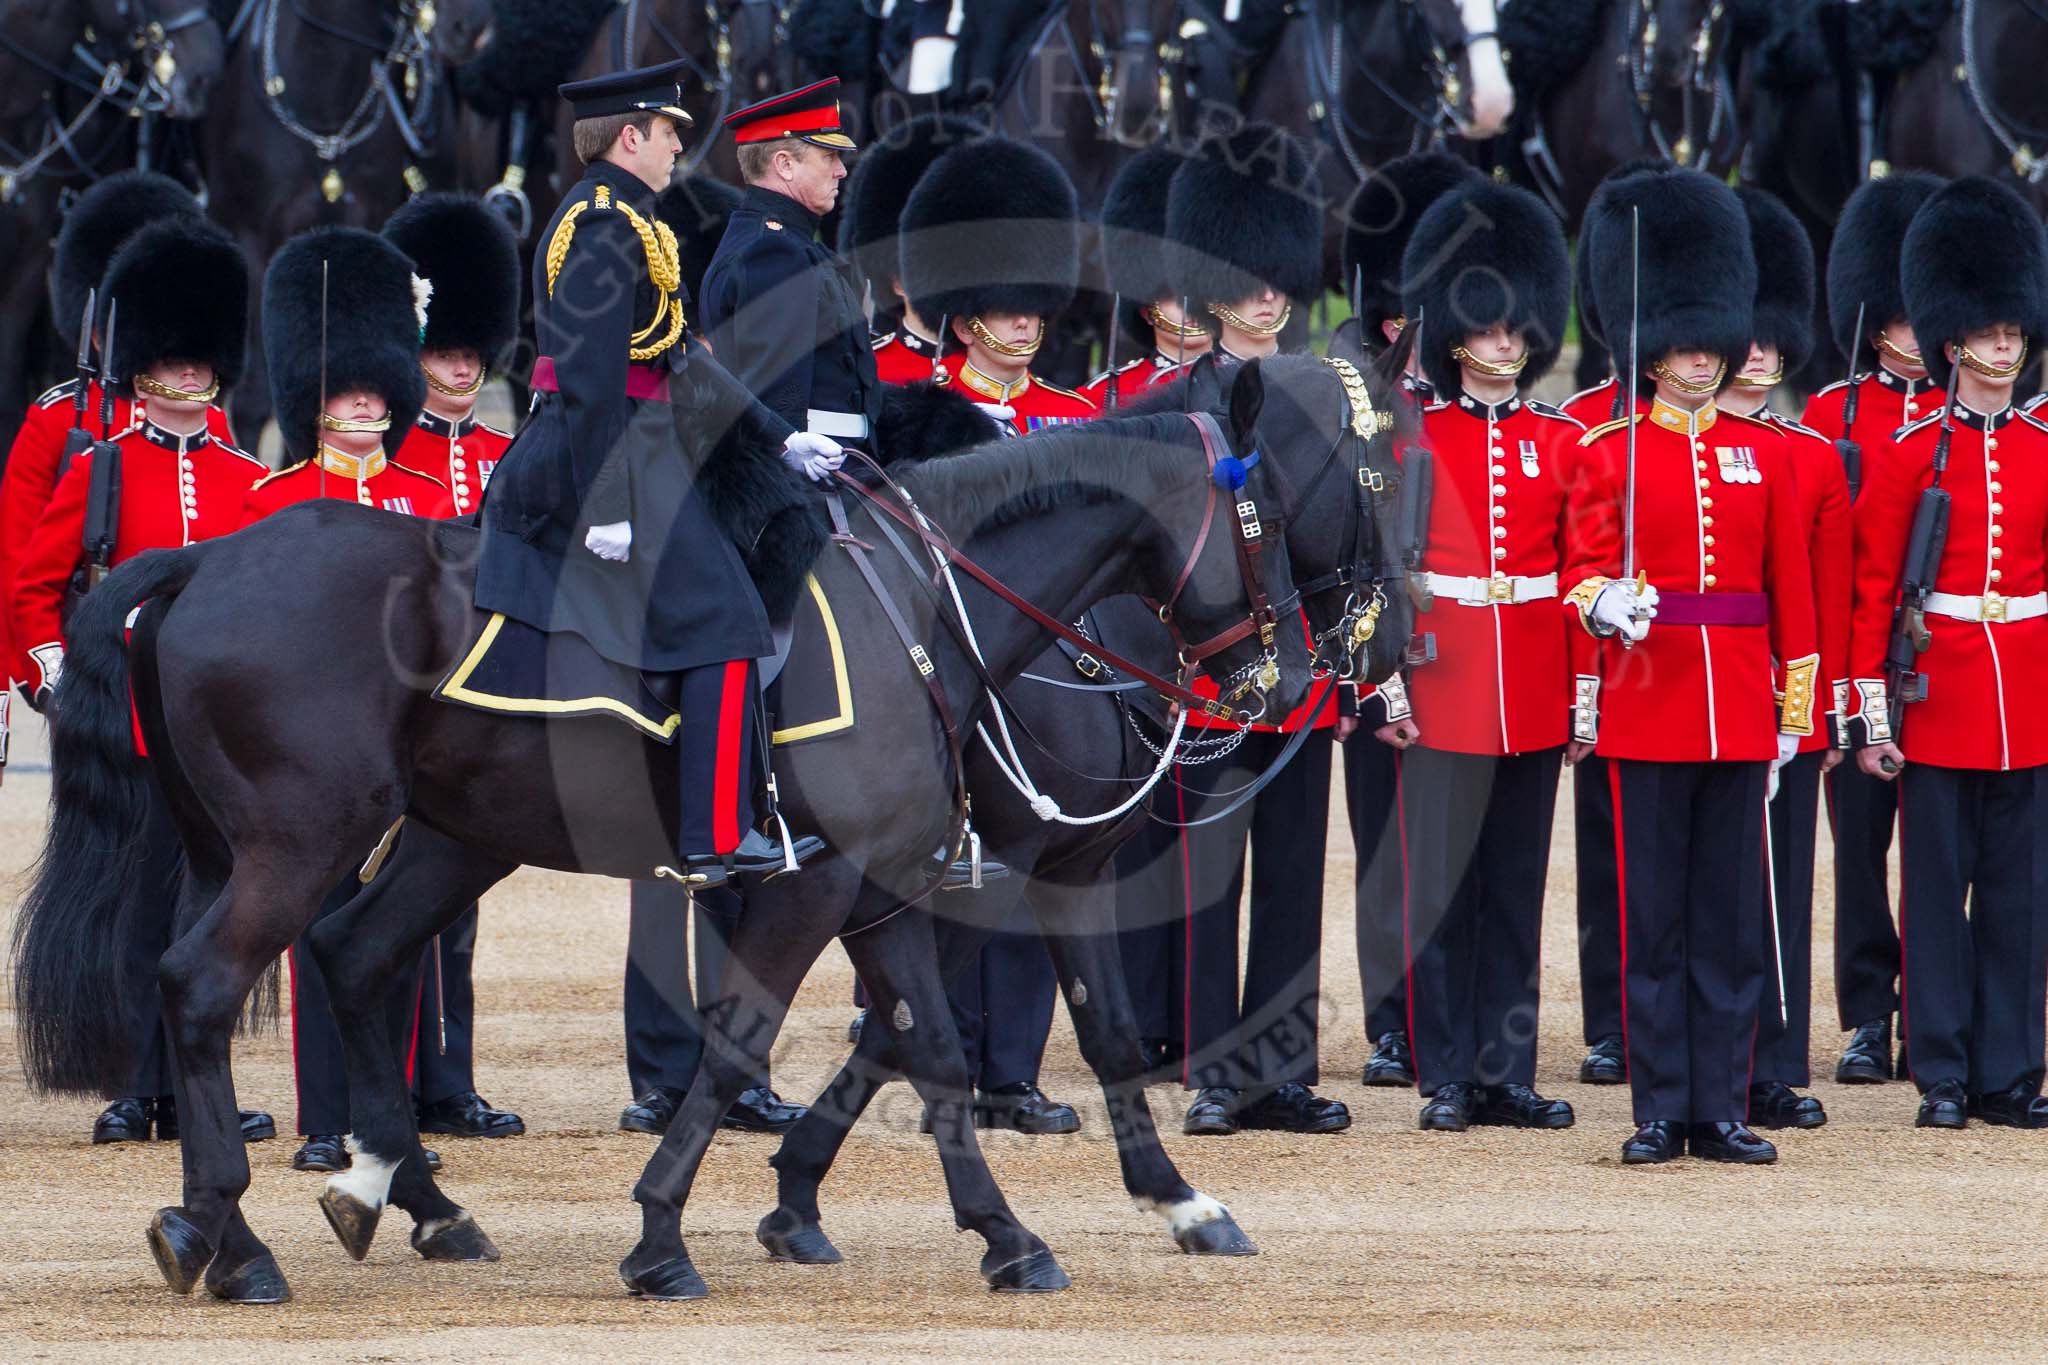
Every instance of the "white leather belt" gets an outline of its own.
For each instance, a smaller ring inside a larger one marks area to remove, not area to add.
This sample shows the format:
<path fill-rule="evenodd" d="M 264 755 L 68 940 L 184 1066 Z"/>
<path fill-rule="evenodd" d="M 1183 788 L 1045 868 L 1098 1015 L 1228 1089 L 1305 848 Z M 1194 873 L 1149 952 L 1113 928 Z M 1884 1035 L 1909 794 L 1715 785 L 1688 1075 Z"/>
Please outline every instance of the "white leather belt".
<path fill-rule="evenodd" d="M 1454 601 L 1466 606 L 1514 605 L 1558 596 L 1558 575 L 1554 573 L 1534 577 L 1501 575 L 1490 577 L 1453 576 L 1430 572 L 1424 575 L 1426 586 L 1435 597 Z"/>
<path fill-rule="evenodd" d="M 811 433 L 827 436 L 839 440 L 865 440 L 868 434 L 868 422 L 864 414 L 828 410 L 808 409 L 805 429 Z"/>
<path fill-rule="evenodd" d="M 2007 623 L 2027 620 L 2048 615 L 2048 592 L 2038 592 L 2019 597 L 2005 597 L 1990 593 L 1981 597 L 1935 592 L 1930 592 L 1926 598 L 1925 609 L 1930 612 L 1964 622 Z"/>

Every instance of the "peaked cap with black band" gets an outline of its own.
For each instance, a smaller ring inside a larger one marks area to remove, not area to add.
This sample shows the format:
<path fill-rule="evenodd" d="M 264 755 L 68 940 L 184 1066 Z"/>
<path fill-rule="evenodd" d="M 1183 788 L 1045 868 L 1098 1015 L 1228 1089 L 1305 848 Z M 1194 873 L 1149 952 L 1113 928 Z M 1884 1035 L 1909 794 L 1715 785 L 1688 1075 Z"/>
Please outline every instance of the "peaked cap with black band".
<path fill-rule="evenodd" d="M 1321 291 L 1323 191 L 1307 149 L 1294 136 L 1271 124 L 1255 122 L 1206 141 L 1172 174 L 1166 214 L 1172 292 L 1189 301 L 1190 321 L 1218 333 L 1222 325 L 1208 306 L 1236 304 L 1268 287 L 1291 300 L 1307 300 Z"/>
<path fill-rule="evenodd" d="M 2048 238 L 2039 219 L 2017 192 L 2004 183 L 1972 175 L 1952 181 L 1930 197 L 1915 216 L 1904 238 L 1900 273 L 1904 305 L 1931 379 L 1945 389 L 1950 383 L 1952 366 L 1943 346 L 2000 322 L 2021 325 L 2031 354 L 2037 353 L 2048 324 Z"/>
<path fill-rule="evenodd" d="M 193 361 L 210 366 L 221 389 L 231 388 L 242 375 L 245 356 L 249 284 L 246 258 L 230 234 L 205 219 L 176 214 L 146 225 L 129 235 L 116 252 L 100 285 L 102 299 L 119 300 L 118 323 L 109 364 L 118 396 L 134 397 L 134 375 L 161 361 Z"/>
<path fill-rule="evenodd" d="M 1723 387 L 1742 366 L 1750 345 L 1757 272 L 1747 219 L 1733 189 L 1708 174 L 1687 167 L 1656 167 L 1617 179 L 1597 216 L 1588 216 L 1592 233 L 1589 290 L 1600 318 L 1610 320 L 1606 340 L 1622 365 L 1626 363 L 1632 283 L 1631 210 L 1641 210 L 1640 292 L 1638 358 L 1647 383 L 1651 367 L 1672 351 L 1700 349 L 1724 359 Z"/>
<path fill-rule="evenodd" d="M 1477 170 L 1468 162 L 1441 152 L 1422 152 L 1399 157 L 1373 169 L 1354 192 L 1345 210 L 1341 287 L 1348 299 L 1355 278 L 1362 279 L 1361 337 L 1368 350 L 1376 352 L 1388 346 L 1382 324 L 1405 317 L 1401 265 L 1410 238 L 1424 213 L 1444 194 L 1479 178 Z"/>
<path fill-rule="evenodd" d="M 1574 254 L 1574 299 L 1578 312 L 1580 333 L 1583 338 L 1605 345 L 1605 332 L 1590 295 L 1588 284 L 1593 222 L 1599 217 L 1599 208 L 1612 193 L 1611 186 L 1636 172 L 1666 165 L 1661 157 L 1643 157 L 1620 165 L 1603 178 L 1595 188 L 1582 218 Z"/>
<path fill-rule="evenodd" d="M 1816 273 L 1814 250 L 1806 230 L 1783 201 L 1767 190 L 1746 186 L 1736 191 L 1750 225 L 1751 245 L 1756 262 L 1758 285 L 1753 314 L 1752 340 L 1777 348 L 1781 374 L 1799 370 L 1812 355 L 1814 344 L 1813 312 L 1815 303 Z"/>
<path fill-rule="evenodd" d="M 280 435 L 293 462 L 310 458 L 315 452 L 321 396 L 322 261 L 327 262 L 326 356 L 325 393 L 330 396 L 356 390 L 375 392 L 385 399 L 392 421 L 381 442 L 387 453 L 396 453 L 423 405 L 426 390 L 412 261 L 392 243 L 365 230 L 322 226 L 289 239 L 273 256 L 265 277 L 261 303 L 262 343 Z"/>
<path fill-rule="evenodd" d="M 50 293 L 55 325 L 69 352 L 75 350 L 87 294 L 99 285 L 120 245 L 142 226 L 171 217 L 202 219 L 203 211 L 195 195 L 176 181 L 155 171 L 131 170 L 110 175 L 84 191 L 64 216 L 56 238 L 50 278 Z"/>
<path fill-rule="evenodd" d="M 418 194 L 401 206 L 386 223 L 382 235 L 410 258 L 415 272 L 434 287 L 422 349 L 474 350 L 492 370 L 500 367 L 519 333 L 521 271 L 517 239 L 505 218 L 469 194 L 443 192 Z"/>
<path fill-rule="evenodd" d="M 1572 269 L 1557 215 L 1537 197 L 1522 189 L 1478 178 L 1438 198 L 1416 224 L 1401 265 L 1401 277 L 1409 283 L 1403 304 L 1407 317 L 1422 319 L 1417 353 L 1425 375 L 1441 394 L 1455 394 L 1461 386 L 1460 364 L 1452 352 L 1471 334 L 1502 323 L 1524 335 L 1528 360 L 1516 382 L 1523 388 L 1536 382 L 1553 366 L 1561 350 L 1570 308 Z"/>
<path fill-rule="evenodd" d="M 658 113 L 669 117 L 685 128 L 695 122 L 683 106 L 682 81 L 692 65 L 688 58 L 680 58 L 670 62 L 612 73 L 560 85 L 556 93 L 570 104 L 575 121 L 631 113 Z"/>
<path fill-rule="evenodd" d="M 1149 144 L 1123 165 L 1109 187 L 1101 211 L 1102 256 L 1108 289 L 1121 297 L 1119 324 L 1150 347 L 1154 328 L 1141 314 L 1148 305 L 1175 294 L 1167 227 L 1168 207 L 1172 180 L 1187 158 L 1168 141 Z"/>
<path fill-rule="evenodd" d="M 899 277 L 898 225 L 912 191 L 935 160 L 952 148 L 986 138 L 987 130 L 967 119 L 953 115 L 923 114 L 897 125 L 863 150 L 843 189 L 837 248 L 872 286 L 879 308 L 894 309 L 895 302 L 888 285 Z"/>
<path fill-rule="evenodd" d="M 913 190 L 901 216 L 899 277 L 914 311 L 936 328 L 945 319 L 1014 314 L 1052 318 L 1071 303 L 1079 280 L 1078 205 L 1074 186 L 1059 164 L 1038 148 L 1000 136 L 950 148 L 932 163 Z"/>
<path fill-rule="evenodd" d="M 1901 288 L 1901 257 L 1906 234 L 1920 208 L 1944 186 L 1942 177 L 1921 171 L 1902 171 L 1865 182 L 1849 196 L 1837 221 L 1830 245 L 1826 273 L 1827 300 L 1830 334 L 1840 355 L 1859 373 L 1875 364 L 1868 338 L 1908 313 Z M 1854 336 L 1859 309 L 1864 317 L 1864 335 Z"/>

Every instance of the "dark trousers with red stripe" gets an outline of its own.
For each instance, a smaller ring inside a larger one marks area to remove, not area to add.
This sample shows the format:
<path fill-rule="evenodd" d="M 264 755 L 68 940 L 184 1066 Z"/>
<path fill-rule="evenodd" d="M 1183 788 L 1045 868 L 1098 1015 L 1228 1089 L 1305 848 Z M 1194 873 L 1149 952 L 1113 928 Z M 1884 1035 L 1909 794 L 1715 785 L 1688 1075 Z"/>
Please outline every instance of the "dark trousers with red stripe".
<path fill-rule="evenodd" d="M 1853 761 L 1840 764 L 1826 779 L 1834 846 L 1835 896 L 1835 987 L 1840 1025 L 1846 1030 L 1871 1022 L 1888 1020 L 1898 1007 L 1900 944 L 1889 893 L 1888 864 L 1899 800 L 1897 784 L 1863 773 Z"/>
<path fill-rule="evenodd" d="M 714 1010 L 730 957 L 730 938 L 740 907 L 738 896 L 723 887 L 697 896 L 693 913 L 683 888 L 671 882 L 646 880 L 630 884 L 628 951 L 624 983 L 623 1008 L 627 1066 L 632 1095 L 638 1098 L 657 1086 L 687 1092 L 694 1079 L 704 1051 L 705 1011 Z M 688 939 L 693 929 L 696 936 L 694 992 Z M 764 1066 L 748 1085 L 768 1086 L 768 1069 Z"/>
<path fill-rule="evenodd" d="M 1625 1032 L 1635 1121 L 1745 1122 L 1752 1052 L 1767 967 L 1763 861 L 1765 762 L 1665 762 L 1613 759 L 1608 764 L 1615 813 L 1622 894 Z"/>
<path fill-rule="evenodd" d="M 1620 918 L 1620 891 L 1615 861 L 1615 838 L 1612 792 L 1607 760 L 1592 754 L 1575 765 L 1573 789 L 1578 957 L 1584 1040 L 1588 1045 L 1623 1032 Z"/>
<path fill-rule="evenodd" d="M 1323 875 L 1332 757 L 1331 731 L 1317 731 L 1257 797 L 1222 820 L 1182 832 L 1182 888 L 1187 913 L 1178 942 L 1187 1062 L 1183 1082 L 1190 1088 L 1220 1086 L 1257 1091 L 1292 1082 L 1314 1085 L 1317 1080 Z M 1194 820 L 1224 807 L 1238 790 L 1274 764 L 1291 735 L 1253 731 L 1229 758 L 1175 773 L 1184 783 L 1167 798 L 1182 820 Z M 1248 841 L 1251 867 L 1249 922 L 1240 993 L 1239 925 Z"/>
<path fill-rule="evenodd" d="M 1405 925 L 1410 956 L 1407 1001 L 1418 1086 L 1425 1095 L 1448 1083 L 1532 1085 L 1534 1081 L 1539 1000 L 1541 916 L 1562 747 L 1503 757 L 1417 748 L 1398 756 Z"/>
<path fill-rule="evenodd" d="M 983 1091 L 1018 1084 L 1036 1085 L 1054 1011 L 1057 983 L 1053 965 L 1028 904 L 1020 901 L 966 969 L 948 985 L 948 996 L 973 1083 Z"/>
<path fill-rule="evenodd" d="M 1778 793 L 1767 805 L 1771 836 L 1771 870 L 1775 885 L 1776 932 L 1773 936 L 1770 901 L 1764 905 L 1767 978 L 1759 1011 L 1753 1078 L 1756 1083 L 1777 1082 L 1800 1088 L 1811 1084 L 1810 1059 L 1813 899 L 1821 764 L 1826 751 L 1813 751 L 1797 755 L 1780 770 Z M 1780 1016 L 1777 971 L 1783 969 L 1784 1017 Z"/>
<path fill-rule="evenodd" d="M 1397 816 L 1395 751 L 1362 726 L 1342 747 L 1348 822 L 1355 850 L 1355 938 L 1367 1038 L 1372 1039 L 1407 1028 L 1407 956 L 1403 938 L 1400 843 Z"/>
<path fill-rule="evenodd" d="M 1973 1095 L 2022 1087 L 2039 1092 L 2044 1067 L 2044 1011 L 2048 1011 L 2048 790 L 2048 765 L 2006 772 L 1941 768 L 1912 762 L 1899 778 L 1902 889 L 1903 1015 L 1912 1079 L 1922 1092 L 1943 1081 L 1958 1081 Z"/>
<path fill-rule="evenodd" d="M 757 760 L 755 722 L 758 707 L 753 660 L 734 660 L 687 670 L 679 674 L 677 708 L 681 719 L 675 742 L 679 764 L 680 821 L 677 852 L 684 857 L 730 853 L 755 819 L 754 787 Z"/>

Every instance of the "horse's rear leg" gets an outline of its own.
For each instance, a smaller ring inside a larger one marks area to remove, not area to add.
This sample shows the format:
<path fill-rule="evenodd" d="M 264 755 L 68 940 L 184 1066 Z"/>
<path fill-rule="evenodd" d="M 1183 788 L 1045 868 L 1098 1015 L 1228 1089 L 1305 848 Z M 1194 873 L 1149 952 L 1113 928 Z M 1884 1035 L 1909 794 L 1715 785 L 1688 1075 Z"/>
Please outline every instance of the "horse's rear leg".
<path fill-rule="evenodd" d="M 418 961 L 431 938 L 513 869 L 508 865 L 481 857 L 424 827 L 407 827 L 378 877 L 345 907 L 315 924 L 307 939 L 328 983 L 350 1089 L 351 1168 L 328 1177 L 319 1202 L 344 1248 L 357 1260 L 365 1258 L 385 1204 L 394 1202 L 414 1218 L 413 1245 L 428 1260 L 497 1260 L 498 1251 L 468 1213 L 441 1193 L 425 1161 L 401 1058 L 412 1039 L 418 1003 Z"/>
<path fill-rule="evenodd" d="M 680 1230 L 681 1212 L 721 1116 L 763 1065 L 802 977 L 845 922 L 859 886 L 859 872 L 842 858 L 815 863 L 800 876 L 748 888 L 745 908 L 735 928 L 719 1001 L 699 1002 L 705 1025 L 704 1053 L 694 1082 L 632 1193 L 644 1212 L 642 1237 L 618 1271 L 631 1294 L 657 1299 L 703 1298 L 709 1291 L 690 1260 Z"/>
<path fill-rule="evenodd" d="M 940 973 L 932 923 L 928 915 L 903 913 L 845 941 L 871 999 L 868 1029 L 892 1029 L 902 1069 L 927 1107 L 958 1226 L 979 1232 L 989 1244 L 980 1269 L 993 1290 L 1012 1292 L 1048 1292 L 1066 1288 L 1071 1282 L 1045 1244 L 1018 1221 L 992 1178 L 973 1128 L 969 1072 Z"/>
<path fill-rule="evenodd" d="M 1113 882 L 1107 870 L 1098 882 L 1068 887 L 1041 881 L 1033 885 L 1032 905 L 1068 1003 L 1080 1050 L 1102 1085 L 1126 1189 L 1141 1211 L 1160 1213 L 1184 1252 L 1208 1255 L 1252 1255 L 1257 1249 L 1220 1202 L 1189 1187 L 1164 1150 L 1144 1093 L 1144 1065 L 1115 930 Z"/>
<path fill-rule="evenodd" d="M 809 1264 L 837 1263 L 842 1257 L 821 1229 L 818 1190 L 854 1125 L 884 1084 L 902 1074 L 895 1032 L 888 1018 L 872 1014 L 851 1056 L 798 1123 L 789 1131 L 770 1164 L 778 1172 L 778 1206 L 757 1225 L 756 1237 L 775 1259 Z M 942 980 L 951 981 L 988 940 L 987 931 L 950 919 L 935 922 L 942 963 Z"/>
<path fill-rule="evenodd" d="M 241 1216 L 239 1200 L 249 1184 L 249 1167 L 241 1132 L 230 1062 L 230 1038 L 242 1005 L 265 969 L 282 953 L 319 904 L 318 884 L 297 875 L 268 876 L 250 859 L 161 960 L 160 980 L 173 1046 L 184 1180 L 182 1205 L 160 1210 L 149 1225 L 148 1242 L 159 1267 L 173 1291 L 189 1294 L 204 1271 L 208 1291 L 237 1302 L 279 1302 L 289 1297 L 289 1289 L 271 1254 Z M 185 896 L 196 899 L 207 890 L 188 877 Z"/>

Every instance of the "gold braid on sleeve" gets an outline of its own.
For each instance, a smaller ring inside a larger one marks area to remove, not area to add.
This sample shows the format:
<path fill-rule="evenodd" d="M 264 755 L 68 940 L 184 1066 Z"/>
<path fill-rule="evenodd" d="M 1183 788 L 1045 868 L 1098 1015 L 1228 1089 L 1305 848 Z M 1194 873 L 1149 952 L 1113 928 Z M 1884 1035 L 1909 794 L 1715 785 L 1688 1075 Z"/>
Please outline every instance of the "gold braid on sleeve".
<path fill-rule="evenodd" d="M 607 194 L 599 201 L 586 201 L 571 206 L 558 225 L 548 245 L 546 260 L 548 289 L 550 298 L 572 242 L 577 218 L 590 206 L 618 208 L 640 239 L 650 276 L 658 294 L 654 317 L 630 337 L 629 359 L 643 362 L 657 357 L 678 342 L 686 320 L 677 292 L 682 282 L 678 243 L 669 225 L 658 220 L 651 223 L 627 204 L 611 202 Z M 667 328 L 659 340 L 647 341 L 666 320 Z"/>
<path fill-rule="evenodd" d="M 1593 604 L 1602 589 L 1613 580 L 1604 576 L 1595 575 L 1589 577 L 1568 593 L 1565 599 L 1566 603 L 1577 610 L 1581 624 L 1589 633 L 1597 638 L 1606 638 L 1605 634 L 1596 628 L 1592 615 Z"/>
<path fill-rule="evenodd" d="M 1818 655 L 1810 655 L 1784 663 L 1784 688 L 1780 704 L 1779 729 L 1782 734 L 1808 736 L 1814 732 L 1814 708 Z"/>

